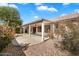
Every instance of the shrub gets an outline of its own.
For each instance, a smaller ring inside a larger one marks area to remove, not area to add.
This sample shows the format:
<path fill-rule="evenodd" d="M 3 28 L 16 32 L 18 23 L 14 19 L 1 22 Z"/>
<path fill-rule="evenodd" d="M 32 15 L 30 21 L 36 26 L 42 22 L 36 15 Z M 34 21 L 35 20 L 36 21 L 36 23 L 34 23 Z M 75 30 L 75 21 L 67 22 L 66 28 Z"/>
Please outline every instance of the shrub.
<path fill-rule="evenodd" d="M 69 30 L 70 28 L 70 31 L 68 30 L 69 31 L 63 30 L 64 28 L 59 31 L 63 31 L 60 33 L 62 33 L 64 38 L 61 43 L 63 47 L 62 48 L 62 49 L 67 50 L 70 52 L 71 52 L 72 55 L 79 55 L 79 25 L 73 24 L 73 22 L 67 21 L 69 22 L 64 22 L 64 23 L 68 28 Z M 78 22 L 75 23 L 78 23 L 79 24 Z"/>
<path fill-rule="evenodd" d="M 11 42 L 11 41 L 14 37 L 14 35 L 12 29 L 6 26 L 0 26 L 0 53 L 3 49 L 4 48 Z"/>
<path fill-rule="evenodd" d="M 20 34 L 20 28 L 16 27 L 18 28 L 15 29 L 17 34 Z"/>
<path fill-rule="evenodd" d="M 58 23 L 58 28 L 55 29 L 54 34 L 56 34 L 56 38 L 55 39 L 56 40 L 55 47 L 60 48 L 60 49 L 69 51 L 71 53 L 71 55 L 79 55 L 79 21 L 73 21 L 73 22 L 69 20 L 68 21 L 63 21 Z M 54 35 L 53 38 L 54 38 Z M 51 33 L 50 33 L 51 34 Z M 57 39 L 57 40 L 56 39 Z"/>

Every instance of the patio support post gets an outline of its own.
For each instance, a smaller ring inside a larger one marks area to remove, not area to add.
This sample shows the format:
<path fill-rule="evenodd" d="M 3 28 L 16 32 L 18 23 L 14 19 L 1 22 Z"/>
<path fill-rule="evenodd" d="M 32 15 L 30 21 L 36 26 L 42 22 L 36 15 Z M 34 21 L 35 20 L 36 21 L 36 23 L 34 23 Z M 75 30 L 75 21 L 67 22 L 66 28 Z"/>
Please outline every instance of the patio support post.
<path fill-rule="evenodd" d="M 55 24 L 53 24 L 53 37 L 55 37 Z"/>
<path fill-rule="evenodd" d="M 44 41 L 44 22 L 42 22 L 42 30 L 41 28 L 42 34 L 42 41 Z"/>
<path fill-rule="evenodd" d="M 29 36 L 31 36 L 31 28 L 29 24 Z"/>
<path fill-rule="evenodd" d="M 36 26 L 36 34 L 38 32 L 38 28 Z"/>
<path fill-rule="evenodd" d="M 25 27 L 23 27 L 23 33 L 25 33 Z"/>
<path fill-rule="evenodd" d="M 53 23 L 53 34 L 55 30 L 55 25 Z"/>

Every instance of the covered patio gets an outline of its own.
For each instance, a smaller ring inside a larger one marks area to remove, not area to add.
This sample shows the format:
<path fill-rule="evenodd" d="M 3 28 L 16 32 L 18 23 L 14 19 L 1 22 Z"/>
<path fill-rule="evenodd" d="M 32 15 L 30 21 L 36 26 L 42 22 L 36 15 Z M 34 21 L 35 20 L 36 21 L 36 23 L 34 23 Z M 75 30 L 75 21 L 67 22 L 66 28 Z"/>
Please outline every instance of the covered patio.
<path fill-rule="evenodd" d="M 17 35 L 19 36 L 15 35 L 18 37 L 14 37 L 16 38 L 11 42 L 15 45 L 23 45 L 28 44 L 32 45 L 40 43 L 48 39 L 50 39 L 50 35 L 51 31 L 53 36 L 54 34 L 53 33 L 55 32 L 56 26 L 55 22 L 53 22 L 49 20 L 48 20 L 43 19 L 39 20 L 26 24 L 19 27 L 20 31 L 21 32 Z"/>
<path fill-rule="evenodd" d="M 54 33 L 54 29 L 55 25 L 52 21 L 43 19 L 40 19 L 42 20 L 38 20 L 27 24 L 21 26 L 20 29 L 20 33 L 23 34 L 27 33 L 30 38 L 32 34 L 33 35 L 40 36 L 41 37 L 40 40 L 43 41 L 49 38 L 48 34 L 51 29 Z"/>

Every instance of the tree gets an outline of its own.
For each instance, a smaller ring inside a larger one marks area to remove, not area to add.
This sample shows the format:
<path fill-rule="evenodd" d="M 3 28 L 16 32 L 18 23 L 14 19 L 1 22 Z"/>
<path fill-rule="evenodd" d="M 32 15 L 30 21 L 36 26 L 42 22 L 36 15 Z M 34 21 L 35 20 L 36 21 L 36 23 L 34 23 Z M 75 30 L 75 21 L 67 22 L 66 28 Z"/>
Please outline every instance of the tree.
<path fill-rule="evenodd" d="M 0 21 L 4 22 L 2 23 L 4 24 L 13 28 L 14 28 L 19 25 L 22 25 L 22 20 L 20 19 L 20 15 L 17 9 L 12 7 L 1 6 L 0 9 Z"/>
<path fill-rule="evenodd" d="M 11 44 L 12 39 L 14 39 L 15 31 L 15 30 L 17 26 L 22 25 L 22 20 L 20 19 L 20 15 L 17 9 L 12 7 L 8 7 L 2 6 L 0 8 L 0 53 L 10 42 Z"/>

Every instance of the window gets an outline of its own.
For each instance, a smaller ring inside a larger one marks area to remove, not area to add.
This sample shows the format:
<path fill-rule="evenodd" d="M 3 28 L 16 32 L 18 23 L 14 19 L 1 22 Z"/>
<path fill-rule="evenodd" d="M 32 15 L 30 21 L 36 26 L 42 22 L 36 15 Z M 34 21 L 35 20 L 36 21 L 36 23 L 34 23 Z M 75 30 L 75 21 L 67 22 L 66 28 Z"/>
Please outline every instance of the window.
<path fill-rule="evenodd" d="M 58 28 L 58 24 L 56 24 L 55 26 L 56 30 Z"/>
<path fill-rule="evenodd" d="M 45 31 L 47 34 L 48 30 L 50 30 L 50 25 L 45 25 Z"/>
<path fill-rule="evenodd" d="M 38 32 L 41 32 L 41 26 L 38 27 Z"/>

